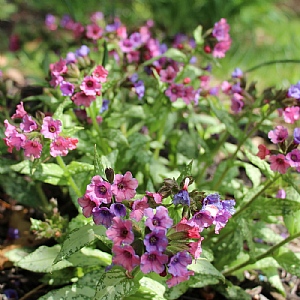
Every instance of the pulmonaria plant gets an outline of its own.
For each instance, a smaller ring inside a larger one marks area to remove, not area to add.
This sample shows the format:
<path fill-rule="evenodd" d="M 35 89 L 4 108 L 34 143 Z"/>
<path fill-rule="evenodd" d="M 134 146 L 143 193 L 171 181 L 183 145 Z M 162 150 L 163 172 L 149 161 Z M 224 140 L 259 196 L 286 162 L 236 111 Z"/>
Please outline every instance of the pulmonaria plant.
<path fill-rule="evenodd" d="M 23 104 L 23 102 L 17 105 L 17 109 L 15 113 L 11 118 L 14 120 L 16 119 L 20 122 L 13 125 L 7 120 L 4 121 L 5 129 L 5 136 L 4 141 L 8 148 L 8 152 L 12 153 L 13 149 L 19 150 L 24 149 L 24 156 L 31 159 L 37 159 L 41 157 L 43 148 L 50 140 L 50 154 L 52 157 L 61 156 L 66 156 L 70 150 L 76 149 L 78 141 L 78 139 L 63 135 L 62 130 L 62 123 L 60 120 L 56 120 L 49 116 L 45 116 L 40 113 L 35 119 L 25 111 Z"/>
<path fill-rule="evenodd" d="M 98 175 L 94 176 L 86 189 L 85 195 L 77 200 L 85 217 L 92 217 L 95 224 L 107 227 L 106 235 L 112 242 L 112 264 L 108 269 L 115 265 L 121 266 L 127 271 L 128 277 L 138 267 L 144 275 L 153 272 L 167 278 L 166 282 L 169 288 L 187 280 L 195 273 L 187 269 L 189 265 L 200 257 L 202 251 L 201 244 L 203 238 L 200 233 L 205 229 L 214 225 L 216 234 L 223 228 L 234 213 L 235 200 L 222 200 L 217 193 L 205 196 L 195 190 L 189 194 L 188 187 L 192 179 L 188 176 L 184 179 L 182 189 L 173 179 L 165 179 L 165 183 L 157 193 L 147 191 L 142 198 L 135 198 L 138 182 L 132 175 L 128 170 L 124 175 L 117 174 L 109 181 Z M 181 220 L 176 222 L 172 217 L 175 206 L 181 208 L 182 212 Z M 112 169 L 109 174 L 112 175 Z"/>

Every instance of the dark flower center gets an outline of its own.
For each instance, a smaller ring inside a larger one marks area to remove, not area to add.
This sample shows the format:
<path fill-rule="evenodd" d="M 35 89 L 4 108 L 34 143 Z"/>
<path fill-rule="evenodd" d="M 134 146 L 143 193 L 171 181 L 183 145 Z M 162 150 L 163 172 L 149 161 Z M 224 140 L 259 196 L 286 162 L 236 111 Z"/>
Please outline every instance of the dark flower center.
<path fill-rule="evenodd" d="M 105 195 L 107 191 L 106 187 L 102 185 L 98 187 L 98 191 L 100 194 Z"/>
<path fill-rule="evenodd" d="M 156 245 L 158 240 L 159 239 L 155 236 L 152 236 L 149 240 L 150 245 Z"/>
<path fill-rule="evenodd" d="M 103 210 L 102 209 L 101 214 L 106 217 L 110 215 L 110 212 L 107 210 Z"/>
<path fill-rule="evenodd" d="M 297 155 L 293 154 L 292 156 L 291 154 L 291 160 L 293 161 L 297 161 Z"/>
<path fill-rule="evenodd" d="M 280 158 L 277 158 L 276 161 L 276 163 L 280 165 L 284 165 L 284 159 Z"/>
<path fill-rule="evenodd" d="M 148 256 L 148 260 L 151 261 L 155 261 L 156 259 L 156 255 L 155 254 L 151 254 Z"/>
<path fill-rule="evenodd" d="M 132 258 L 132 254 L 130 252 L 126 251 L 124 251 L 124 256 L 128 259 Z"/>
<path fill-rule="evenodd" d="M 87 87 L 89 87 L 89 88 L 93 87 L 93 81 L 89 80 L 86 82 Z"/>
<path fill-rule="evenodd" d="M 156 226 L 159 225 L 159 221 L 157 219 L 153 219 L 152 222 L 152 224 Z"/>
<path fill-rule="evenodd" d="M 125 228 L 124 227 L 121 231 L 121 235 L 122 237 L 126 237 L 128 234 L 128 230 Z"/>
<path fill-rule="evenodd" d="M 49 132 L 53 133 L 56 132 L 56 127 L 53 125 L 52 125 L 48 127 L 49 131 Z"/>
<path fill-rule="evenodd" d="M 122 183 L 119 183 L 117 186 L 119 187 L 117 188 L 121 190 L 124 189 L 125 185 Z"/>

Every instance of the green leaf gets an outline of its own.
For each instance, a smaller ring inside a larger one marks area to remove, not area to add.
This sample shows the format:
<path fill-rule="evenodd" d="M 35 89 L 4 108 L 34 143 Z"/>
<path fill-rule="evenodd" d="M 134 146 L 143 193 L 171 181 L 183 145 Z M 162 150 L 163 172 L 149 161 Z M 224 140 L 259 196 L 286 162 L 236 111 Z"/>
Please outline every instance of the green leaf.
<path fill-rule="evenodd" d="M 34 178 L 37 180 L 54 185 L 67 185 L 68 181 L 64 174 L 64 170 L 58 165 L 54 163 L 43 163 L 39 165 L 34 173 Z"/>
<path fill-rule="evenodd" d="M 204 41 L 202 35 L 202 26 L 200 25 L 198 26 L 196 26 L 198 27 L 194 30 L 193 35 L 197 46 L 201 46 L 202 45 Z"/>
<path fill-rule="evenodd" d="M 106 64 L 107 66 L 108 58 L 108 52 L 107 43 L 105 39 L 104 41 L 103 48 L 104 46 L 103 53 L 102 65 L 105 69 Z"/>
<path fill-rule="evenodd" d="M 267 276 L 268 280 L 272 286 L 276 288 L 283 296 L 286 296 L 285 291 L 285 289 L 280 278 L 278 273 L 278 269 L 274 267 L 272 267 L 268 268 L 262 269 L 262 272 Z"/>
<path fill-rule="evenodd" d="M 232 284 L 231 282 L 227 281 L 226 280 L 227 285 L 219 285 L 215 286 L 215 289 L 220 293 L 227 299 L 246 300 L 250 300 L 253 298 L 241 288 L 238 286 Z"/>
<path fill-rule="evenodd" d="M 61 102 L 54 113 L 52 117 L 54 118 L 52 119 L 58 120 L 62 118 L 63 111 L 65 107 L 71 104 L 72 104 L 72 102 L 69 98 L 65 98 L 63 102 Z"/>
<path fill-rule="evenodd" d="M 251 181 L 253 185 L 253 188 L 255 188 L 259 186 L 261 181 L 261 174 L 260 170 L 256 167 L 248 163 L 244 162 L 236 161 L 235 164 L 239 165 L 245 168 L 245 171 L 247 175 Z"/>
<path fill-rule="evenodd" d="M 60 245 L 56 245 L 52 247 L 42 246 L 36 250 L 20 260 L 20 261 L 16 263 L 17 266 L 30 271 L 37 272 L 49 272 L 66 268 L 72 266 L 72 264 L 66 260 L 62 260 L 55 264 L 54 261 L 60 250 Z"/>
<path fill-rule="evenodd" d="M 10 167 L 13 171 L 18 172 L 22 174 L 29 175 L 31 174 L 30 161 L 28 160 L 23 160 L 23 161 L 17 164 L 11 165 Z"/>
<path fill-rule="evenodd" d="M 270 168 L 270 165 L 265 161 L 261 159 L 257 156 L 250 153 L 249 151 L 245 150 L 245 153 L 247 157 L 250 161 L 253 164 L 259 168 L 264 175 L 271 179 L 274 178 L 275 174 Z"/>
<path fill-rule="evenodd" d="M 295 233 L 300 232 L 300 210 L 295 211 L 291 212 L 288 214 L 284 214 L 283 217 L 284 223 L 287 228 L 290 235 L 294 235 Z"/>
<path fill-rule="evenodd" d="M 95 234 L 100 235 L 105 235 L 106 229 L 105 227 L 100 225 L 98 226 L 92 226 L 88 224 L 84 226 L 83 227 L 74 229 L 66 238 L 63 243 L 62 247 L 55 260 L 54 263 L 56 263 L 64 259 L 68 259 L 71 255 L 93 242 L 96 238 Z"/>
<path fill-rule="evenodd" d="M 109 271 L 104 273 L 100 278 L 97 285 L 95 294 L 94 299 L 111 300 L 123 299 L 124 296 L 128 296 L 132 294 L 138 290 L 139 286 L 133 279 L 128 279 L 125 274 L 125 269 L 120 269 L 115 267 Z"/>
<path fill-rule="evenodd" d="M 179 185 L 186 176 L 191 176 L 192 174 L 192 167 L 193 161 L 189 161 L 191 162 L 185 166 L 179 171 L 181 172 L 179 177 L 176 180 Z"/>
<path fill-rule="evenodd" d="M 170 48 L 161 56 L 165 57 L 170 58 L 178 62 L 187 62 L 187 58 L 185 54 L 179 50 L 175 48 Z"/>
<path fill-rule="evenodd" d="M 300 260 L 292 251 L 288 250 L 286 250 L 286 251 L 278 255 L 275 255 L 274 257 L 280 266 L 288 272 L 299 277 L 300 277 Z"/>
<path fill-rule="evenodd" d="M 67 166 L 68 174 L 73 175 L 84 172 L 89 172 L 94 170 L 94 166 L 90 164 L 82 162 L 74 161 L 73 161 Z"/>
<path fill-rule="evenodd" d="M 164 295 L 168 300 L 172 300 L 179 299 L 181 295 L 182 295 L 189 289 L 190 285 L 190 280 L 182 282 L 177 285 L 166 290 L 166 291 Z"/>

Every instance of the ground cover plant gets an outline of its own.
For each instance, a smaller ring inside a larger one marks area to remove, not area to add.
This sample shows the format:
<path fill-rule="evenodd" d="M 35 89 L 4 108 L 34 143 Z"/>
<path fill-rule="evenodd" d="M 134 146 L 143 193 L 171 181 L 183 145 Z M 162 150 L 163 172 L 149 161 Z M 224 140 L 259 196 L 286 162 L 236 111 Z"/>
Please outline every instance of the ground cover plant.
<path fill-rule="evenodd" d="M 2 147 L 3 151 L 1 175 L 3 189 L 20 203 L 41 212 L 44 216 L 31 218 L 31 231 L 43 241 L 39 247 L 24 247 L 9 251 L 6 255 L 15 265 L 23 269 L 42 274 L 41 282 L 54 288 L 38 299 L 177 299 L 190 288 L 210 287 L 227 299 L 251 299 L 250 295 L 237 285 L 232 278 L 243 280 L 245 273 L 259 270 L 279 293 L 286 294 L 277 270 L 281 268 L 299 277 L 299 255 L 288 248 L 289 243 L 300 236 L 300 198 L 298 185 L 300 165 L 300 135 L 299 118 L 300 83 L 296 82 L 287 89 L 268 88 L 257 90 L 255 83 L 247 80 L 248 71 L 234 67 L 230 78 L 219 79 L 214 77 L 214 68 L 231 48 L 230 26 L 224 18 L 215 23 L 213 28 L 203 31 L 200 24 L 190 36 L 178 35 L 168 44 L 155 37 L 155 24 L 150 20 L 140 27 L 130 30 L 116 17 L 109 22 L 101 12 L 94 12 L 86 23 L 75 22 L 69 15 L 59 19 L 53 15 L 47 15 L 45 23 L 49 35 L 61 42 L 57 55 L 49 58 L 47 84 L 37 90 L 38 95 L 13 93 L 12 81 L 6 79 L 5 69 L 1 76 L 1 99 L 5 112 Z M 274 224 L 284 227 L 285 236 L 275 233 L 272 229 Z M 3 292 L 7 298 L 13 298 L 16 291 L 7 287 Z M 71 212 L 62 213 L 58 203 L 68 204 Z M 11 228 L 11 239 L 15 230 Z"/>

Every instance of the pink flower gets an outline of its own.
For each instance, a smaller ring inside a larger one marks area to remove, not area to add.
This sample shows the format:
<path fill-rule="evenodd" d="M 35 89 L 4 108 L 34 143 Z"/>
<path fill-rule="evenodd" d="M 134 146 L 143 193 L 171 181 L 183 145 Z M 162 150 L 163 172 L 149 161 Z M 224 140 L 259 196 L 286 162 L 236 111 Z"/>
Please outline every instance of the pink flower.
<path fill-rule="evenodd" d="M 231 84 L 227 81 L 223 81 L 221 85 L 221 89 L 223 93 L 228 95 L 231 90 Z"/>
<path fill-rule="evenodd" d="M 172 102 L 174 102 L 179 98 L 181 98 L 184 94 L 184 85 L 180 84 L 172 83 L 171 84 L 165 92 L 165 95 L 170 98 L 171 103 Z"/>
<path fill-rule="evenodd" d="M 190 277 L 194 275 L 194 271 L 187 271 L 184 276 L 172 276 L 172 278 L 168 279 L 166 282 L 166 283 L 168 287 L 169 288 L 170 288 L 177 285 L 182 282 L 187 281 Z"/>
<path fill-rule="evenodd" d="M 94 39 L 92 40 L 97 40 L 102 37 L 103 33 L 103 29 L 96 24 L 91 24 L 86 26 L 86 34 L 87 38 Z"/>
<path fill-rule="evenodd" d="M 277 171 L 282 174 L 285 174 L 287 170 L 290 166 L 289 162 L 288 162 L 283 154 L 280 154 L 276 155 L 271 155 L 270 158 L 270 162 L 271 162 L 270 166 L 271 170 L 276 171 Z"/>
<path fill-rule="evenodd" d="M 277 198 L 284 199 L 286 198 L 286 193 L 284 189 L 279 189 L 275 197 Z"/>
<path fill-rule="evenodd" d="M 10 124 L 7 119 L 6 121 L 5 119 L 4 123 L 5 127 L 5 136 L 8 137 L 10 137 L 15 131 L 17 134 L 16 128 L 15 126 Z"/>
<path fill-rule="evenodd" d="M 141 257 L 141 263 L 140 268 L 143 273 L 146 274 L 153 271 L 159 274 L 163 272 L 165 269 L 165 265 L 168 261 L 168 256 L 158 251 L 152 251 L 150 252 L 145 252 Z"/>
<path fill-rule="evenodd" d="M 50 70 L 53 75 L 58 76 L 62 74 L 66 73 L 68 68 L 67 69 L 66 61 L 64 59 L 60 58 L 61 59 L 57 62 L 52 64 L 50 64 Z"/>
<path fill-rule="evenodd" d="M 24 150 L 24 154 L 26 158 L 27 157 L 33 156 L 34 158 L 38 158 L 41 156 L 42 148 L 42 144 L 37 141 L 31 140 L 26 140 L 24 146 L 23 145 Z"/>
<path fill-rule="evenodd" d="M 31 132 L 37 129 L 38 127 L 37 123 L 33 120 L 31 116 L 28 116 L 27 114 L 23 116 L 23 121 L 24 122 L 20 123 L 20 129 L 27 133 L 30 132 Z"/>
<path fill-rule="evenodd" d="M 131 172 L 127 171 L 124 176 L 119 174 L 116 174 L 114 179 L 114 183 L 112 185 L 112 191 L 115 196 L 117 202 L 121 202 L 124 200 L 128 200 L 132 199 L 135 195 L 136 193 L 136 189 L 138 185 L 138 183 L 137 179 L 133 178 Z"/>
<path fill-rule="evenodd" d="M 100 94 L 100 91 L 102 87 L 101 85 L 94 77 L 90 76 L 86 76 L 80 86 L 80 89 L 88 96 L 95 96 Z"/>
<path fill-rule="evenodd" d="M 221 58 L 225 57 L 225 53 L 230 49 L 231 44 L 231 40 L 229 39 L 230 40 L 218 42 L 215 46 L 213 50 L 212 55 L 217 58 Z"/>
<path fill-rule="evenodd" d="M 92 95 L 86 95 L 85 92 L 78 92 L 74 94 L 71 99 L 75 104 L 79 106 L 82 105 L 86 107 L 88 107 L 90 106 L 92 102 L 96 100 L 96 96 Z"/>
<path fill-rule="evenodd" d="M 82 208 L 83 215 L 87 218 L 91 216 L 92 215 L 92 211 L 95 206 L 96 208 L 96 206 L 95 202 L 90 199 L 88 195 L 85 194 L 83 197 L 79 198 L 78 199 L 78 203 Z"/>
<path fill-rule="evenodd" d="M 74 92 L 75 87 L 72 83 L 64 81 L 63 80 L 60 84 L 60 89 L 62 93 L 63 96 L 72 96 Z"/>
<path fill-rule="evenodd" d="M 63 77 L 59 75 L 57 76 L 52 74 L 51 80 L 50 80 L 49 84 L 53 87 L 55 88 L 56 87 L 63 81 Z"/>
<path fill-rule="evenodd" d="M 201 236 L 200 240 L 194 242 L 190 242 L 189 244 L 190 250 L 189 248 L 189 253 L 195 258 L 193 259 L 198 259 L 200 256 L 202 252 L 202 250 L 201 243 L 204 238 L 202 237 Z"/>
<path fill-rule="evenodd" d="M 120 47 L 122 52 L 124 53 L 128 53 L 134 50 L 134 46 L 133 41 L 132 41 L 128 38 L 125 39 L 120 41 L 119 44 Z"/>
<path fill-rule="evenodd" d="M 24 102 L 19 102 L 21 103 L 17 105 L 16 113 L 10 118 L 12 119 L 19 118 L 23 118 L 26 114 L 27 116 L 27 113 L 24 108 L 23 103 Z"/>
<path fill-rule="evenodd" d="M 293 106 L 291 107 L 286 107 L 283 112 L 284 121 L 287 123 L 294 124 L 295 122 L 296 121 L 300 119 L 300 108 L 297 106 Z"/>
<path fill-rule="evenodd" d="M 244 105 L 244 102 L 242 100 L 243 98 L 244 97 L 237 93 L 234 93 L 231 99 L 231 110 L 235 113 L 239 113 L 242 109 Z"/>
<path fill-rule="evenodd" d="M 94 78 L 99 82 L 103 83 L 106 82 L 107 78 L 108 72 L 103 66 L 99 65 L 94 69 L 94 70 L 92 74 L 93 78 Z"/>
<path fill-rule="evenodd" d="M 230 27 L 227 23 L 226 19 L 222 18 L 219 22 L 215 23 L 212 33 L 212 34 L 219 42 L 222 41 L 226 41 L 230 39 L 229 35 L 229 31 Z"/>
<path fill-rule="evenodd" d="M 121 246 L 119 245 L 115 245 L 112 247 L 112 251 L 114 255 L 112 259 L 113 264 L 120 265 L 125 268 L 128 272 L 130 272 L 140 263 L 140 259 L 138 255 L 136 255 L 134 249 L 129 245 L 125 245 Z"/>
<path fill-rule="evenodd" d="M 132 221 L 128 220 L 123 220 L 119 217 L 114 217 L 113 219 L 113 223 L 109 229 L 106 232 L 107 237 L 111 240 L 112 240 L 115 245 L 121 245 L 122 243 L 127 244 L 131 244 L 134 240 L 134 235 L 132 231 Z"/>
<path fill-rule="evenodd" d="M 161 81 L 163 82 L 172 83 L 174 80 L 177 74 L 177 73 L 172 66 L 168 66 L 167 69 L 163 70 L 161 70 L 159 74 L 160 76 Z"/>
<path fill-rule="evenodd" d="M 131 218 L 137 221 L 138 222 L 141 220 L 144 215 L 144 210 L 149 207 L 148 200 L 148 198 L 146 197 L 144 197 L 140 200 L 135 200 L 133 203 L 132 210 L 130 214 L 130 218 Z"/>
<path fill-rule="evenodd" d="M 287 139 L 288 135 L 288 129 L 283 126 L 276 126 L 274 130 L 271 130 L 268 134 L 268 136 L 272 143 L 276 144 L 284 142 Z"/>
<path fill-rule="evenodd" d="M 146 195 L 154 199 L 155 203 L 160 204 L 162 201 L 162 196 L 158 193 L 154 193 L 147 191 L 146 190 Z"/>
<path fill-rule="evenodd" d="M 259 150 L 257 154 L 256 155 L 261 159 L 265 159 L 266 156 L 270 154 L 270 152 L 268 148 L 266 148 L 266 146 L 262 144 L 261 143 L 258 147 Z"/>
<path fill-rule="evenodd" d="M 11 153 L 12 153 L 13 148 L 15 148 L 18 150 L 20 150 L 24 145 L 26 140 L 26 136 L 17 132 L 15 129 L 14 131 L 12 131 L 10 135 L 4 139 L 5 144 L 8 146 L 8 152 Z"/>
<path fill-rule="evenodd" d="M 87 187 L 86 191 L 86 195 L 93 201 L 95 202 L 96 206 L 98 206 L 103 203 L 107 204 L 112 202 L 111 201 L 112 197 L 111 186 L 109 182 L 104 181 L 102 177 L 98 175 L 97 175 L 92 178 L 91 182 Z"/>
<path fill-rule="evenodd" d="M 59 136 L 53 140 L 50 145 L 50 155 L 53 157 L 62 156 L 66 156 L 68 153 L 68 143 L 65 138 Z"/>
<path fill-rule="evenodd" d="M 43 120 L 42 128 L 41 129 L 41 133 L 45 136 L 43 137 L 52 139 L 56 138 L 61 131 L 61 128 L 62 124 L 60 120 L 55 120 L 51 117 L 45 117 Z"/>

